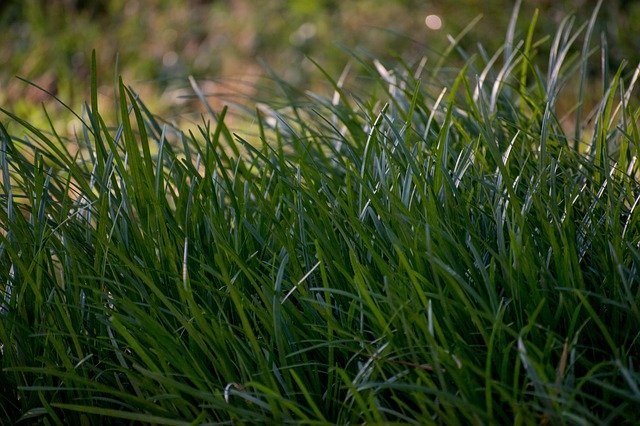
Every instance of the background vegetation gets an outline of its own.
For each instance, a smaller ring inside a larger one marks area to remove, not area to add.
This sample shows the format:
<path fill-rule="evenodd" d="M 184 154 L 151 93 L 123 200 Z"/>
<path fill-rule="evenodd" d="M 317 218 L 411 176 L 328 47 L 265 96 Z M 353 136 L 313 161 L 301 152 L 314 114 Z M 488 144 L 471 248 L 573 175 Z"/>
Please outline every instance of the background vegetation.
<path fill-rule="evenodd" d="M 400 58 L 413 63 L 425 55 L 433 65 L 448 43 L 447 34 L 455 36 L 481 16 L 471 32 L 459 42 L 462 47 L 473 50 L 479 41 L 489 53 L 502 45 L 513 2 L 509 0 L 418 1 L 414 0 L 389 1 L 373 0 L 350 1 L 246 0 L 215 1 L 211 0 L 105 0 L 93 1 L 71 0 L 7 0 L 0 4 L 0 24 L 3 35 L 3 48 L 0 52 L 0 102 L 37 123 L 41 120 L 40 103 L 48 99 L 46 95 L 14 77 L 19 76 L 39 84 L 77 108 L 88 98 L 89 55 L 94 48 L 98 51 L 99 96 L 113 100 L 113 82 L 121 74 L 164 119 L 197 118 L 199 105 L 194 100 L 186 77 L 192 75 L 202 82 L 204 92 L 222 97 L 231 95 L 239 102 L 243 96 L 271 95 L 272 84 L 261 85 L 266 63 L 278 76 L 297 87 L 319 91 L 326 81 L 307 57 L 319 62 L 330 75 L 337 76 L 348 63 L 358 68 L 343 45 L 384 61 Z M 609 55 L 614 71 L 624 58 L 634 65 L 639 59 L 640 48 L 634 25 L 640 18 L 640 3 L 621 0 L 606 2 L 595 29 L 596 39 L 601 32 L 607 34 Z M 552 34 L 559 23 L 568 13 L 577 12 L 578 20 L 586 20 L 595 6 L 595 0 L 524 1 L 518 22 L 525 28 L 535 9 L 540 8 L 541 18 L 536 29 L 536 36 Z M 428 31 L 424 20 L 429 13 L 442 17 L 444 27 L 437 31 Z M 54 114 L 62 128 L 69 125 L 73 119 L 60 108 Z M 113 102 L 105 102 L 104 114 L 109 113 L 108 106 Z"/>

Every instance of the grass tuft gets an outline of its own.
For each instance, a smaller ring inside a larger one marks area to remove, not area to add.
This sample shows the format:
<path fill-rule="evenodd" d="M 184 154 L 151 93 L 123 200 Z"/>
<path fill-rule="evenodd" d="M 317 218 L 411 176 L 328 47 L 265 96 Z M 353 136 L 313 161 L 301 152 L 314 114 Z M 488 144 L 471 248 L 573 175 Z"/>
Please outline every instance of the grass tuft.
<path fill-rule="evenodd" d="M 375 86 L 366 91 L 352 90 L 326 75 L 334 95 L 300 94 L 278 79 L 286 99 L 256 108 L 256 136 L 233 134 L 225 123 L 226 108 L 216 112 L 194 78 L 191 85 L 211 117 L 195 130 L 183 133 L 154 116 L 130 87 L 119 81 L 117 123 L 108 125 L 99 110 L 95 55 L 92 62 L 91 100 L 78 115 L 80 129 L 73 144 L 51 128 L 43 131 L 8 110 L 0 130 L 2 185 L 0 217 L 0 364 L 0 416 L 14 421 L 60 424 L 141 423 L 170 425 L 236 423 L 581 423 L 613 423 L 633 418 L 640 404 L 639 343 L 640 191 L 638 105 L 632 93 L 638 76 L 621 68 L 605 85 L 595 110 L 584 113 L 594 18 L 576 31 L 571 18 L 562 22 L 552 42 L 547 71 L 538 69 L 532 23 L 521 41 L 515 27 L 518 1 L 503 48 L 495 56 L 467 54 L 454 40 L 439 64 L 429 70 L 429 62 L 396 67 L 361 59 Z M 567 85 L 579 83 L 574 108 L 562 119 L 557 107 Z M 453 77 L 444 64 L 455 51 L 467 62 Z M 581 50 L 573 45 L 586 32 Z"/>

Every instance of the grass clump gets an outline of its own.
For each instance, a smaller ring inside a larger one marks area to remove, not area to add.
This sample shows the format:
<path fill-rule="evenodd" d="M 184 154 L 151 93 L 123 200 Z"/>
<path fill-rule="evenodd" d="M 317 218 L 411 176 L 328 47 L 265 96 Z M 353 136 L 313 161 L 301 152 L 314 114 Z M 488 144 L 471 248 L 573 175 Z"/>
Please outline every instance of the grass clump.
<path fill-rule="evenodd" d="M 521 43 L 510 30 L 502 57 L 470 56 L 459 50 L 468 63 L 452 78 L 446 68 L 402 66 L 392 72 L 379 62 L 364 64 L 379 87 L 364 96 L 327 77 L 336 92 L 332 98 L 307 93 L 255 114 L 257 135 L 233 135 L 225 125 L 226 108 L 215 112 L 196 132 L 182 133 L 153 116 L 131 88 L 119 83 L 118 122 L 113 127 L 104 122 L 98 108 L 94 65 L 91 102 L 83 110 L 77 147 L 58 137 L 54 128 L 44 132 L 6 110 L 11 123 L 0 126 L 2 179 L 0 271 L 3 298 L 0 327 L 2 395 L 0 417 L 57 424 L 138 423 L 177 425 L 211 423 L 568 423 L 612 423 L 632 418 L 640 404 L 638 362 L 640 234 L 638 168 L 638 109 L 632 95 L 638 72 L 625 79 L 623 69 L 608 80 L 594 111 L 580 111 L 586 93 L 579 90 L 570 125 L 557 116 L 555 106 L 569 81 L 586 79 L 593 19 L 577 30 L 569 19 L 561 25 L 552 45 L 547 75 L 533 64 L 537 45 L 527 33 Z M 576 33 L 585 33 L 584 55 L 570 50 Z M 31 133 L 26 138 L 11 135 L 16 123 Z"/>

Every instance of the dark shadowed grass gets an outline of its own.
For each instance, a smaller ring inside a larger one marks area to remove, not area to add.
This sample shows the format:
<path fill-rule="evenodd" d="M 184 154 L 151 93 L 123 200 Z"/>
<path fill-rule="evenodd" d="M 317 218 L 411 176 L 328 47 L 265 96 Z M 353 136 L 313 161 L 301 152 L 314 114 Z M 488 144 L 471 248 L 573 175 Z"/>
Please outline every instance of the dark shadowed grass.
<path fill-rule="evenodd" d="M 581 111 L 584 88 L 575 100 L 577 122 L 568 130 L 554 110 L 565 85 L 588 78 L 585 66 L 592 44 L 588 35 L 581 56 L 568 49 L 577 31 L 589 33 L 592 23 L 580 28 L 565 20 L 553 39 L 548 73 L 533 66 L 536 44 L 527 31 L 522 42 L 509 31 L 505 49 L 493 58 L 458 52 L 469 61 L 454 77 L 428 63 L 390 70 L 378 62 L 365 64 L 380 85 L 368 95 L 352 91 L 327 76 L 336 93 L 328 98 L 315 93 L 255 112 L 257 136 L 233 135 L 225 125 L 226 109 L 212 112 L 195 133 L 183 134 L 152 115 L 133 90 L 120 83 L 118 124 L 105 124 L 98 110 L 94 64 L 91 102 L 83 108 L 77 146 L 57 136 L 55 129 L 38 130 L 8 110 L 0 130 L 2 178 L 0 270 L 2 294 L 0 418 L 60 424 L 352 423 L 484 424 L 489 423 L 613 423 L 632 419 L 640 405 L 639 341 L 640 261 L 638 108 L 632 95 L 638 74 L 622 69 L 608 80 L 595 111 Z M 29 137 L 12 136 L 19 126 L 29 131 Z"/>

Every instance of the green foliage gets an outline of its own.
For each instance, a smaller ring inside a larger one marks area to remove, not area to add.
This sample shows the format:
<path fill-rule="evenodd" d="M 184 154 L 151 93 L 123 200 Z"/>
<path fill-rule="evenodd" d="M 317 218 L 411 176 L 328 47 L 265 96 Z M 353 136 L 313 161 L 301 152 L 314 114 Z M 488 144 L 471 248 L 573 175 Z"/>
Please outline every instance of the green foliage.
<path fill-rule="evenodd" d="M 0 24 L 3 30 L 3 45 L 0 56 L 3 66 L 0 70 L 0 104 L 11 105 L 11 110 L 41 128 L 48 125 L 41 118 L 41 104 L 52 99 L 20 81 L 15 76 L 32 81 L 73 105 L 80 104 L 89 97 L 88 81 L 91 50 L 98 50 L 99 96 L 103 99 L 113 92 L 113 73 L 133 84 L 152 110 L 168 120 L 182 119 L 185 112 L 197 109 L 188 94 L 187 76 L 193 75 L 201 81 L 206 92 L 219 95 L 232 93 L 235 99 L 255 95 L 264 75 L 262 63 L 267 63 L 284 79 L 296 87 L 323 92 L 325 81 L 306 57 L 320 62 L 330 75 L 338 75 L 348 60 L 340 46 L 346 45 L 360 50 L 360 55 L 382 60 L 414 58 L 425 55 L 435 64 L 448 44 L 448 34 L 457 34 L 471 22 L 475 23 L 472 36 L 459 40 L 460 46 L 474 52 L 479 41 L 489 53 L 502 46 L 503 33 L 495 29 L 507 27 L 511 0 L 465 0 L 430 2 L 419 0 L 388 1 L 378 0 L 341 1 L 257 0 L 214 1 L 210 0 L 3 0 L 0 4 Z M 635 25 L 640 17 L 640 5 L 624 0 L 609 0 L 594 31 L 595 36 L 607 34 L 609 42 L 607 59 L 615 72 L 623 58 L 635 65 L 640 59 Z M 536 7 L 541 9 L 536 36 L 549 34 L 567 14 L 576 9 L 581 20 L 589 16 L 596 0 L 525 1 L 519 22 L 527 27 Z M 65 136 L 73 136 L 72 117 L 63 109 L 49 104 L 56 128 Z M 427 29 L 425 18 L 429 13 L 442 17 L 443 27 L 436 31 Z M 105 100 L 101 105 L 101 116 L 112 121 L 111 103 Z M 356 63 L 352 63 L 354 75 L 362 74 Z M 543 62 L 548 45 L 541 45 Z M 449 61 L 450 68 L 459 66 L 460 62 Z M 591 84 L 600 84 L 597 78 L 591 77 Z"/>
<path fill-rule="evenodd" d="M 467 64 L 452 75 L 446 56 L 438 69 L 403 64 L 394 70 L 363 58 L 362 67 L 377 87 L 361 94 L 326 75 L 335 93 L 328 98 L 311 92 L 260 108 L 255 114 L 256 134 L 233 135 L 224 122 L 228 109 L 205 105 L 211 115 L 193 132 L 183 133 L 155 117 L 132 89 L 118 82 L 117 123 L 109 125 L 99 111 L 96 57 L 91 68 L 91 101 L 81 112 L 77 147 L 52 128 L 44 132 L 6 109 L 9 123 L 0 126 L 2 182 L 0 272 L 3 301 L 0 315 L 1 417 L 54 424 L 141 423 L 174 425 L 212 423 L 520 423 L 613 423 L 634 417 L 640 402 L 638 359 L 640 249 L 638 108 L 631 98 L 638 72 L 628 82 L 620 71 L 607 81 L 594 112 L 580 111 L 586 88 L 576 92 L 576 124 L 566 130 L 555 106 L 570 81 L 585 82 L 588 56 L 571 53 L 576 33 L 584 34 L 584 51 L 590 52 L 590 24 L 575 30 L 569 19 L 561 24 L 552 44 L 547 74 L 534 64 L 538 44 L 530 36 L 521 42 L 510 32 L 505 47 L 493 57 L 471 55 L 454 45 Z M 206 104 L 206 95 L 193 80 L 194 93 Z M 29 132 L 29 137 L 13 136 L 17 125 Z M 284 94 L 295 92 L 281 82 Z"/>

